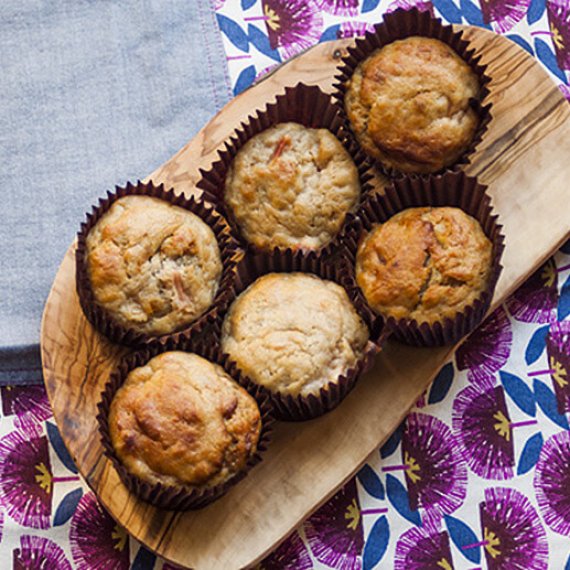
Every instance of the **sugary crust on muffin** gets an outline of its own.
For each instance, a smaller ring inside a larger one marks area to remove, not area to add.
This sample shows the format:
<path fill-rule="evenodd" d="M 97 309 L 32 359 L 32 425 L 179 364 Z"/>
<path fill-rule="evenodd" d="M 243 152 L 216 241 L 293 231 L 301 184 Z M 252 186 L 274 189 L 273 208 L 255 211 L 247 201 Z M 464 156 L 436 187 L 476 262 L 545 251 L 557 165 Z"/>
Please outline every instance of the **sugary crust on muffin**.
<path fill-rule="evenodd" d="M 151 197 L 135 195 L 119 198 L 90 231 L 86 239 L 86 263 L 92 290 L 97 304 L 107 310 L 120 325 L 150 335 L 163 335 L 182 329 L 203 314 L 211 305 L 217 292 L 222 271 L 221 255 L 216 238 L 211 228 L 199 217 L 191 212 L 162 200 Z"/>
<path fill-rule="evenodd" d="M 435 323 L 454 316 L 476 301 L 487 288 L 492 268 L 492 244 L 477 221 L 458 208 L 442 207 L 438 208 L 412 208 L 402 211 L 384 223 L 375 226 L 364 238 L 359 245 L 356 262 L 356 279 L 369 304 L 377 313 L 398 319 L 413 319 L 419 322 Z"/>
<path fill-rule="evenodd" d="M 356 208 L 360 193 L 358 170 L 347 151 L 331 132 L 326 129 L 311 129 L 295 123 L 280 123 L 253 137 L 241 148 L 231 165 L 226 178 L 224 199 L 244 237 L 248 242 L 260 249 L 286 248 L 315 250 L 329 243 L 339 231 L 347 214 Z"/>
<path fill-rule="evenodd" d="M 415 36 L 393 42 L 374 52 L 357 67 L 349 82 L 345 98 L 345 107 L 354 132 L 365 151 L 386 166 L 407 172 L 424 173 L 435 172 L 456 162 L 471 143 L 479 123 L 478 116 L 469 101 L 479 95 L 479 82 L 475 73 L 449 46 L 436 39 Z"/>
<path fill-rule="evenodd" d="M 210 488 L 227 481 L 243 469 L 256 451 L 261 428 L 260 411 L 254 399 L 228 376 L 222 368 L 197 355 L 175 351 L 161 354 L 151 359 L 146 365 L 132 370 L 112 401 L 108 420 L 112 444 L 118 457 L 130 473 L 149 483 L 183 487 L 188 490 Z"/>
<path fill-rule="evenodd" d="M 363 354 L 369 338 L 368 328 L 359 316 L 343 288 L 335 283 L 305 273 L 271 273 L 260 278 L 238 297 L 231 307 L 224 321 L 222 335 L 222 348 L 237 364 L 240 369 L 255 382 L 275 393 L 296 396 L 318 395 L 320 390 L 354 367 Z"/>

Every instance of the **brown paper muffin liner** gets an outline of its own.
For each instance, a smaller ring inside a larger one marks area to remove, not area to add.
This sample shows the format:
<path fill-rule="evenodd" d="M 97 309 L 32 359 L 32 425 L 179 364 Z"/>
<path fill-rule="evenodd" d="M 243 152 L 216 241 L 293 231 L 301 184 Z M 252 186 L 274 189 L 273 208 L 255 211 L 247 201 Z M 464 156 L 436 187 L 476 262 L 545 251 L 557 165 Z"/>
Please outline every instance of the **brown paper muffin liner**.
<path fill-rule="evenodd" d="M 173 189 L 166 190 L 163 184 L 156 186 L 151 182 L 145 183 L 139 182 L 135 185 L 128 183 L 125 188 L 117 187 L 114 193 L 108 192 L 106 198 L 102 198 L 87 216 L 78 233 L 76 255 L 76 287 L 82 309 L 88 321 L 100 332 L 116 343 L 134 346 L 156 342 L 164 344 L 168 341 L 171 345 L 181 339 L 200 333 L 206 325 L 214 323 L 235 296 L 235 282 L 237 274 L 237 266 L 243 254 L 238 245 L 227 222 L 215 206 L 193 197 L 188 199 L 181 195 L 176 195 Z M 86 263 L 86 240 L 88 233 L 117 200 L 128 195 L 137 195 L 155 197 L 186 209 L 197 215 L 211 227 L 217 239 L 222 261 L 223 269 L 217 293 L 209 309 L 185 328 L 167 335 L 157 336 L 148 335 L 123 326 L 115 321 L 110 313 L 96 303 L 88 275 Z"/>
<path fill-rule="evenodd" d="M 382 318 L 373 313 L 362 298 L 350 277 L 345 264 L 331 264 L 314 252 L 306 253 L 287 250 L 283 252 L 276 251 L 266 254 L 248 255 L 240 265 L 238 283 L 238 294 L 244 290 L 259 277 L 267 273 L 278 272 L 286 273 L 297 272 L 311 273 L 323 279 L 336 282 L 346 290 L 358 313 L 370 330 L 369 342 L 362 357 L 355 366 L 321 389 L 318 395 L 300 396 L 283 395 L 269 390 L 262 386 L 256 385 L 270 400 L 275 418 L 284 421 L 300 421 L 315 418 L 337 407 L 353 388 L 361 375 L 370 370 L 388 335 Z M 221 339 L 221 323 L 217 323 L 213 333 L 219 346 Z M 230 362 L 231 370 L 238 370 L 238 365 L 225 355 Z"/>
<path fill-rule="evenodd" d="M 257 401 L 261 414 L 262 426 L 256 452 L 249 460 L 243 470 L 226 482 L 211 488 L 191 491 L 181 488 L 159 484 L 152 484 L 129 472 L 116 455 L 111 440 L 108 422 L 111 403 L 116 393 L 126 379 L 130 371 L 145 364 L 153 357 L 169 350 L 163 345 L 155 344 L 133 353 L 122 359 L 116 370 L 112 373 L 102 393 L 98 408 L 97 422 L 105 455 L 110 459 L 120 478 L 129 490 L 143 500 L 159 508 L 179 511 L 199 509 L 218 499 L 245 477 L 250 470 L 262 460 L 262 456 L 270 441 L 273 422 L 269 400 L 253 383 L 228 363 L 227 359 L 220 352 L 218 348 L 204 338 L 200 340 L 183 338 L 175 349 L 195 353 L 220 366 Z"/>
<path fill-rule="evenodd" d="M 375 224 L 384 222 L 399 212 L 408 208 L 426 206 L 438 207 L 445 206 L 458 207 L 477 220 L 493 246 L 493 257 L 491 274 L 487 288 L 478 299 L 453 318 L 430 324 L 408 319 L 397 320 L 392 317 L 386 319 L 386 327 L 393 332 L 395 338 L 407 344 L 422 346 L 441 346 L 455 343 L 474 329 L 483 319 L 490 305 L 495 287 L 502 268 L 500 262 L 504 246 L 504 237 L 501 226 L 498 222 L 498 216 L 493 213 L 490 196 L 486 193 L 486 186 L 479 183 L 476 178 L 469 177 L 462 172 L 447 172 L 442 175 L 418 176 L 405 177 L 393 181 L 385 190 L 385 194 L 377 194 L 369 198 L 360 211 L 360 221 L 352 226 L 346 241 L 346 264 L 349 270 L 349 279 L 353 287 L 357 289 L 362 302 L 366 302 L 363 294 L 356 284 L 355 271 L 356 254 L 362 234 L 369 231 Z"/>
<path fill-rule="evenodd" d="M 483 104 L 489 92 L 488 85 L 491 79 L 486 73 L 487 66 L 480 65 L 481 56 L 476 54 L 474 49 L 469 47 L 469 42 L 463 39 L 463 31 L 454 31 L 452 26 L 442 24 L 441 19 L 433 17 L 429 12 L 413 8 L 409 10 L 399 9 L 393 12 L 385 14 L 383 22 L 374 26 L 374 32 L 367 32 L 363 38 L 356 39 L 354 46 L 348 48 L 348 55 L 342 58 L 342 62 L 337 69 L 336 82 L 334 86 L 333 98 L 337 100 L 346 125 L 352 131 L 345 107 L 344 100 L 347 89 L 347 82 L 352 76 L 357 66 L 375 51 L 394 41 L 412 36 L 424 36 L 440 40 L 450 46 L 471 68 L 479 78 L 480 89 L 479 98 L 471 101 L 472 107 L 479 116 L 479 125 L 471 143 L 459 159 L 452 165 L 439 171 L 457 170 L 470 162 L 470 157 L 476 149 L 486 131 L 491 118 L 491 103 Z M 390 178 L 410 174 L 374 161 L 380 171 Z"/>
<path fill-rule="evenodd" d="M 202 179 L 196 185 L 205 192 L 204 198 L 210 200 L 219 206 L 237 235 L 240 237 L 241 245 L 250 252 L 261 253 L 261 251 L 241 236 L 240 230 L 229 208 L 225 206 L 223 197 L 226 177 L 229 168 L 238 152 L 251 138 L 272 126 L 285 122 L 295 122 L 309 128 L 326 128 L 342 143 L 357 167 L 361 189 L 359 206 L 372 187 L 370 183 L 372 176 L 370 170 L 371 164 L 367 156 L 354 139 L 351 132 L 346 127 L 338 106 L 332 103 L 331 96 L 321 91 L 317 86 L 308 86 L 299 82 L 295 87 L 286 87 L 284 94 L 278 95 L 274 103 L 269 104 L 262 110 L 258 110 L 255 115 L 250 115 L 224 144 L 224 148 L 218 152 L 219 160 L 213 163 L 208 171 L 201 170 Z M 343 226 L 336 237 L 317 251 L 324 255 L 334 250 L 342 239 L 344 227 L 355 218 L 354 213 L 348 213 Z M 299 251 L 312 251 L 300 247 Z"/>

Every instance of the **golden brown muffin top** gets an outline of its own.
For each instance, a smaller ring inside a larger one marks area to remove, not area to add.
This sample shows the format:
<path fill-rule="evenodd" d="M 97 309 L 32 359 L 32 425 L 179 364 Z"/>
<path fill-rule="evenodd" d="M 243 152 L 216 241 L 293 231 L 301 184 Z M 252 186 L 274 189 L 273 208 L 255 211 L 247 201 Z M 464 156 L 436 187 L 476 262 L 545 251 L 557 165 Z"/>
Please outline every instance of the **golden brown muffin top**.
<path fill-rule="evenodd" d="M 340 230 L 347 213 L 356 208 L 360 194 L 358 171 L 348 152 L 328 129 L 313 129 L 291 122 L 278 124 L 254 136 L 240 149 L 230 167 L 225 182 L 224 200 L 229 207 L 245 239 L 259 249 L 271 250 L 275 247 L 315 250 L 329 243 Z"/>
<path fill-rule="evenodd" d="M 234 360 L 240 369 L 255 382 L 274 392 L 286 395 L 318 395 L 320 390 L 354 367 L 363 354 L 369 338 L 368 328 L 359 316 L 343 288 L 334 282 L 323 280 L 311 274 L 299 273 L 272 273 L 263 276 L 254 282 L 232 305 L 224 321 L 222 335 L 222 350 Z"/>
<path fill-rule="evenodd" d="M 477 114 L 471 107 L 470 100 L 479 95 L 479 82 L 475 73 L 448 45 L 436 39 L 414 36 L 391 43 L 376 51 L 358 66 L 349 83 L 345 101 L 347 113 L 357 136 L 366 151 L 387 166 L 408 172 L 426 173 L 437 171 L 456 162 L 472 141 L 479 122 Z"/>
<path fill-rule="evenodd" d="M 131 195 L 118 199 L 89 232 L 86 239 L 86 262 L 92 290 L 97 304 L 107 310 L 120 325 L 151 335 L 163 335 L 182 329 L 203 314 L 211 305 L 217 292 L 222 271 L 220 251 L 213 231 L 200 217 L 185 209 L 153 197 Z"/>
<path fill-rule="evenodd" d="M 160 483 L 171 486 L 183 486 L 189 490 L 215 486 L 228 480 L 243 469 L 256 450 L 261 428 L 260 411 L 254 399 L 217 365 L 195 354 L 174 351 L 161 354 L 153 358 L 145 365 L 131 371 L 111 403 L 109 425 L 112 444 L 118 457 L 129 472 L 152 484 Z"/>
<path fill-rule="evenodd" d="M 492 244 L 477 221 L 458 208 L 447 207 L 431 208 L 423 207 L 404 210 L 382 224 L 377 225 L 364 237 L 359 245 L 356 262 L 356 279 L 369 304 L 376 312 L 388 317 L 432 323 L 453 317 L 480 297 L 487 287 L 492 268 Z"/>

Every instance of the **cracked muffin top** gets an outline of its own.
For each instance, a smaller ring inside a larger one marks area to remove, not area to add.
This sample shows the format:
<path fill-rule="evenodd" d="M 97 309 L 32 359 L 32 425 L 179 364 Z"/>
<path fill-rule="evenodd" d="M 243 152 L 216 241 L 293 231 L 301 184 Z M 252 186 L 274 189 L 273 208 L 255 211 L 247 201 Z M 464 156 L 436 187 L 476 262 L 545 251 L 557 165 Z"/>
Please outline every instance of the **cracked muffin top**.
<path fill-rule="evenodd" d="M 222 270 L 221 256 L 216 238 L 212 230 L 200 217 L 185 209 L 154 197 L 131 195 L 118 199 L 89 232 L 86 239 L 86 259 L 87 271 L 96 303 L 107 311 L 118 324 L 141 333 L 158 336 L 175 332 L 184 328 L 204 313 L 212 304 L 218 289 Z"/>
<path fill-rule="evenodd" d="M 432 173 L 454 164 L 467 149 L 477 129 L 479 120 L 470 100 L 479 96 L 479 81 L 472 69 L 445 43 L 432 38 L 414 36 L 393 42 L 374 52 L 357 67 L 349 82 L 345 98 L 345 108 L 357 138 L 366 152 L 386 166 L 405 172 Z"/>
<path fill-rule="evenodd" d="M 261 429 L 261 416 L 256 401 L 219 366 L 195 354 L 174 351 L 160 354 L 144 365 L 131 371 L 112 401 L 108 420 L 112 444 L 119 459 L 130 473 L 149 483 L 183 487 L 189 491 L 217 486 L 227 481 L 243 469 L 256 451 Z"/>
<path fill-rule="evenodd" d="M 428 208 L 428 207 L 406 209 L 384 223 L 375 226 L 361 241 L 358 248 L 356 262 L 356 280 L 371 308 L 383 316 L 398 319 L 413 319 L 420 323 L 432 323 L 453 317 L 475 301 L 486 290 L 492 269 L 492 243 L 485 235 L 479 223 L 460 209 L 451 207 Z"/>
<path fill-rule="evenodd" d="M 320 390 L 354 367 L 363 354 L 369 338 L 369 330 L 357 313 L 346 292 L 340 285 L 305 273 L 272 273 L 263 276 L 257 280 L 236 299 L 225 318 L 222 333 L 222 349 L 251 380 L 275 393 L 296 396 L 318 395 Z"/>
<path fill-rule="evenodd" d="M 230 167 L 225 181 L 224 200 L 243 236 L 249 243 L 262 250 L 271 250 L 276 247 L 283 248 L 315 250 L 327 245 L 340 230 L 347 214 L 356 209 L 361 194 L 357 168 L 349 154 L 337 138 L 328 129 L 312 129 L 292 122 L 278 124 L 253 137 L 240 149 Z"/>

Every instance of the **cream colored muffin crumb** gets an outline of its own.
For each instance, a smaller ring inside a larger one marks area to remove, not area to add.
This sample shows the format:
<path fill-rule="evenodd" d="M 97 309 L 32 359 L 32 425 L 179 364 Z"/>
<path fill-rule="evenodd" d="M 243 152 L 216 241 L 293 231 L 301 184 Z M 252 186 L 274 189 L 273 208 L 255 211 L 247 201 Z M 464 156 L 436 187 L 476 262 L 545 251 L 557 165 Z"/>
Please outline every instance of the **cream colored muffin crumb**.
<path fill-rule="evenodd" d="M 296 123 L 280 123 L 253 137 L 240 149 L 230 167 L 225 182 L 224 199 L 245 239 L 259 249 L 269 250 L 276 247 L 283 248 L 315 250 L 327 245 L 340 230 L 348 213 L 354 211 L 359 201 L 360 187 L 357 168 L 349 154 L 337 138 L 329 130 L 308 128 Z"/>
<path fill-rule="evenodd" d="M 369 339 L 369 330 L 358 314 L 344 289 L 338 284 L 304 273 L 272 273 L 261 277 L 242 293 L 232 305 L 223 323 L 222 348 L 246 375 L 269 390 L 284 395 L 301 396 L 318 395 L 320 390 L 355 366 L 364 353 Z"/>

